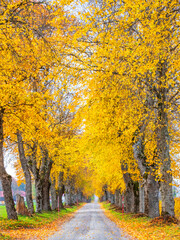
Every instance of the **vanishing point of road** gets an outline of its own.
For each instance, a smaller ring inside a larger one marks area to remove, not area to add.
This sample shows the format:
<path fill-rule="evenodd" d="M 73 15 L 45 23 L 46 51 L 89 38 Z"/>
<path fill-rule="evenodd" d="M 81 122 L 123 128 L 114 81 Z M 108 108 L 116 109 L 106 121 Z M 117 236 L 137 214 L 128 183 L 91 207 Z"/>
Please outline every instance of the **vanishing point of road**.
<path fill-rule="evenodd" d="M 118 228 L 116 224 L 106 217 L 103 211 L 98 203 L 88 203 L 76 212 L 75 216 L 70 221 L 63 224 L 59 231 L 58 230 L 55 234 L 48 238 L 48 240 L 130 240 L 130 238 L 126 237 L 123 236 L 123 232 L 122 230 Z"/>

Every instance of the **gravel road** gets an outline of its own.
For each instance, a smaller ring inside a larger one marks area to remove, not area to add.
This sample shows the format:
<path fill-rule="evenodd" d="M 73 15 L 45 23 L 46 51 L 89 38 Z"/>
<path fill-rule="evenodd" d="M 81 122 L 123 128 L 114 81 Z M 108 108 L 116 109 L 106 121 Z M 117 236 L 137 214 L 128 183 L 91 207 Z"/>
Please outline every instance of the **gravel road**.
<path fill-rule="evenodd" d="M 79 210 L 76 213 L 74 218 L 62 225 L 62 226 L 59 231 L 55 233 L 55 234 L 48 238 L 48 240 L 120 240 L 118 239 L 125 240 L 130 240 L 130 238 L 122 236 L 122 230 L 117 227 L 117 225 L 105 216 L 103 211 L 98 203 L 88 203 Z"/>

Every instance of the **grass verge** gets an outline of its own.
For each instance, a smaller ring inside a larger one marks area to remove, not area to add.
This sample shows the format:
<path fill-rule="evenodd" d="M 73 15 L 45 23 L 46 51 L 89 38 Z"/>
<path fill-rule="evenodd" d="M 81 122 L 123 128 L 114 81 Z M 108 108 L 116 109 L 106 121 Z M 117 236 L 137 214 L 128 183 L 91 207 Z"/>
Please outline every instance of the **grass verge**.
<path fill-rule="evenodd" d="M 125 214 L 118 211 L 112 208 L 110 203 L 104 202 L 100 204 L 105 211 L 105 214 L 121 228 L 134 239 L 143 240 L 171 240 L 180 239 L 180 225 L 178 224 L 165 224 L 162 222 L 157 221 L 151 222 L 152 219 L 147 217 L 139 217 L 137 218 L 135 214 Z"/>
<path fill-rule="evenodd" d="M 80 206 L 74 206 L 64 209 L 60 210 L 60 212 L 54 211 L 44 212 L 40 214 L 36 213 L 31 217 L 22 216 L 18 216 L 18 220 L 8 220 L 8 219 L 4 217 L 3 218 L 4 214 L 0 215 L 0 228 L 1 230 L 0 235 L 0 239 L 33 239 L 47 239 L 47 236 L 53 234 L 59 227 L 62 223 L 68 220 L 72 217 L 72 213 L 73 213 L 83 205 L 78 205 Z M 0 211 L 3 212 L 3 211 L 1 207 Z"/>

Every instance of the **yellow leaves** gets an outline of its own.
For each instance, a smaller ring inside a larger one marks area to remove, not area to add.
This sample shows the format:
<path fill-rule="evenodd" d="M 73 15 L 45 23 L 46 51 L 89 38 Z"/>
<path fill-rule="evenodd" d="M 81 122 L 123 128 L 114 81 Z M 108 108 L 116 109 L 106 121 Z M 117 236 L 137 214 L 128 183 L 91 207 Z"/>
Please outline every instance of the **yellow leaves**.
<path fill-rule="evenodd" d="M 173 6 L 177 6 L 177 1 L 171 1 L 171 5 L 167 0 L 153 2 L 152 1 L 138 0 L 134 2 L 127 0 L 121 6 L 115 5 L 118 3 L 111 1 L 104 1 L 102 7 L 96 6 L 92 7 L 93 11 L 86 12 L 83 19 L 86 23 L 80 31 L 75 33 L 75 40 L 79 36 L 76 50 L 80 59 L 82 66 L 88 70 L 83 72 L 82 77 L 78 78 L 81 87 L 81 92 L 75 102 L 80 105 L 74 122 L 81 127 L 81 132 L 79 142 L 79 151 L 89 158 L 89 166 L 94 170 L 94 182 L 98 193 L 104 183 L 108 184 L 111 190 L 115 189 L 119 183 L 123 185 L 121 166 L 122 163 L 128 165 L 128 171 L 133 175 L 134 179 L 139 179 L 139 173 L 136 161 L 133 156 L 132 146 L 140 135 L 139 130 L 143 124 L 147 125 L 144 131 L 145 137 L 145 152 L 148 166 L 157 165 L 156 171 L 153 174 L 160 178 L 160 160 L 154 157 L 156 152 L 157 144 L 157 137 L 155 133 L 157 128 L 156 119 L 156 110 L 159 103 L 158 94 L 162 89 L 167 89 L 175 86 L 179 79 L 178 74 L 180 64 L 177 50 L 171 50 L 179 35 L 177 29 L 171 34 L 176 24 L 174 19 Z M 171 103 L 167 100 L 163 100 L 166 106 L 164 111 L 169 114 Z M 159 69 L 166 68 L 166 63 L 168 68 L 164 76 L 159 77 L 158 74 Z M 85 56 L 81 53 L 86 49 L 90 52 L 89 57 Z M 83 39 L 82 43 L 79 39 Z"/>
<path fill-rule="evenodd" d="M 178 224 L 162 224 L 161 220 L 158 223 L 158 219 L 152 223 L 151 224 L 151 219 L 149 219 L 145 217 L 134 217 L 134 215 L 124 214 L 118 212 L 110 208 L 109 204 L 103 203 L 101 206 L 106 209 L 105 210 L 105 214 L 121 228 L 132 237 L 136 239 L 143 240 L 155 239 L 161 240 L 165 239 L 170 240 L 174 238 L 174 239 L 178 239 L 180 235 L 179 226 Z M 180 200 L 179 198 L 175 198 L 175 213 L 179 220 L 179 209 Z"/>
<path fill-rule="evenodd" d="M 1 40 L 0 49 L 1 53 L 0 58 L 0 93 L 1 107 L 5 107 L 4 119 L 4 138 L 8 137 L 12 142 L 16 141 L 16 132 L 18 128 L 22 133 L 23 139 L 27 157 L 32 154 L 31 148 L 36 142 L 37 146 L 36 156 L 38 167 L 40 163 L 42 155 L 40 146 L 45 146 L 49 152 L 49 156 L 55 161 L 57 152 L 52 150 L 59 148 L 58 154 L 62 164 L 65 156 L 66 172 L 69 165 L 70 167 L 72 164 L 75 170 L 74 163 L 68 165 L 68 155 L 71 151 L 70 147 L 64 146 L 66 141 L 71 135 L 72 129 L 70 132 L 68 120 L 61 125 L 61 121 L 57 118 L 63 117 L 67 114 L 68 110 L 62 107 L 61 111 L 64 112 L 64 116 L 61 116 L 58 108 L 66 104 L 59 97 L 63 88 L 59 89 L 58 86 L 61 78 L 68 78 L 69 74 L 59 74 L 64 66 L 59 66 L 59 62 L 64 58 L 63 54 L 65 54 L 64 47 L 71 40 L 71 35 L 65 34 L 66 26 L 68 29 L 68 23 L 74 19 L 66 18 L 63 10 L 62 5 L 70 3 L 70 1 L 64 1 L 60 6 L 50 3 L 46 9 L 46 4 L 36 4 L 29 2 L 27 7 L 27 1 L 11 1 L 0 7 L 2 11 L 1 20 L 0 38 Z M 22 174 L 20 164 L 16 164 L 16 169 L 20 179 Z M 60 130 L 64 137 L 59 137 Z M 55 17 L 58 24 L 54 26 Z M 60 143 L 65 139 L 64 145 Z M 63 146 L 62 153 L 59 149 Z M 54 6 L 54 12 L 52 11 Z"/>
<path fill-rule="evenodd" d="M 20 183 L 25 183 L 25 180 L 23 171 L 21 167 L 20 168 L 21 164 L 19 159 L 17 159 L 17 160 L 14 165 L 14 166 L 16 173 L 17 181 L 17 185 L 19 186 L 22 184 Z"/>
<path fill-rule="evenodd" d="M 113 192 L 119 185 L 124 190 L 124 184 L 122 176 L 121 164 L 128 165 L 128 170 L 132 177 L 139 179 L 139 173 L 136 160 L 134 159 L 132 146 L 139 136 L 139 129 L 145 122 L 147 126 L 145 132 L 145 153 L 148 165 L 159 164 L 159 160 L 154 158 L 157 144 L 156 139 L 156 110 L 159 103 L 157 91 L 170 88 L 169 99 L 177 90 L 180 69 L 178 17 L 172 12 L 178 3 L 174 0 L 170 3 L 166 0 L 160 1 L 144 0 L 126 1 L 120 6 L 116 2 L 109 0 L 103 2 L 102 7 L 94 5 L 86 11 L 84 15 L 80 12 L 83 22 L 77 20 L 65 5 L 74 4 L 71 0 L 63 1 L 53 1 L 46 4 L 29 4 L 27 8 L 23 6 L 26 2 L 19 0 L 2 6 L 2 14 L 0 20 L 3 26 L 0 32 L 1 43 L 0 48 L 0 98 L 1 106 L 6 107 L 4 119 L 5 136 L 9 136 L 14 140 L 14 132 L 19 128 L 23 133 L 23 139 L 31 145 L 35 142 L 39 143 L 37 155 L 40 162 L 40 151 L 39 146 L 45 144 L 54 163 L 52 172 L 58 176 L 57 172 L 63 170 L 66 176 L 74 177 L 78 173 L 81 179 L 76 182 L 79 186 L 84 184 L 84 174 L 88 175 L 88 183 L 92 181 L 92 185 L 100 193 L 105 182 Z M 167 98 L 165 112 L 169 114 L 169 108 L 173 113 L 173 107 Z M 158 71 L 167 65 L 168 67 L 164 76 L 158 77 Z M 10 14 L 16 7 L 19 12 L 11 18 Z M 178 152 L 178 146 L 174 147 L 174 152 Z M 152 108 L 148 106 L 147 101 L 151 102 Z M 172 160 L 172 166 L 176 169 L 176 165 Z M 86 166 L 93 172 L 86 171 Z M 159 176 L 159 166 L 156 175 Z M 69 119 L 65 118 L 69 113 Z M 77 134 L 77 138 L 72 137 Z"/>

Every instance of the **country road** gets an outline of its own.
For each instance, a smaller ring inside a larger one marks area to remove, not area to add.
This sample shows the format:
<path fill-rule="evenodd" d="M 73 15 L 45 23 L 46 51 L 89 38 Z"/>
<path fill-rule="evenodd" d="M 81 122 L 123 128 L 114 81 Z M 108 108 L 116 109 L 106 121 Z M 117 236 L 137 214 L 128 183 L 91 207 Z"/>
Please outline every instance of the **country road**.
<path fill-rule="evenodd" d="M 103 211 L 98 203 L 88 203 L 79 210 L 77 212 L 74 218 L 72 219 L 61 227 L 60 230 L 50 237 L 49 236 L 48 240 L 101 240 L 130 240 L 130 238 L 122 236 L 122 230 L 119 229 L 116 224 L 109 219 L 105 216 Z"/>

